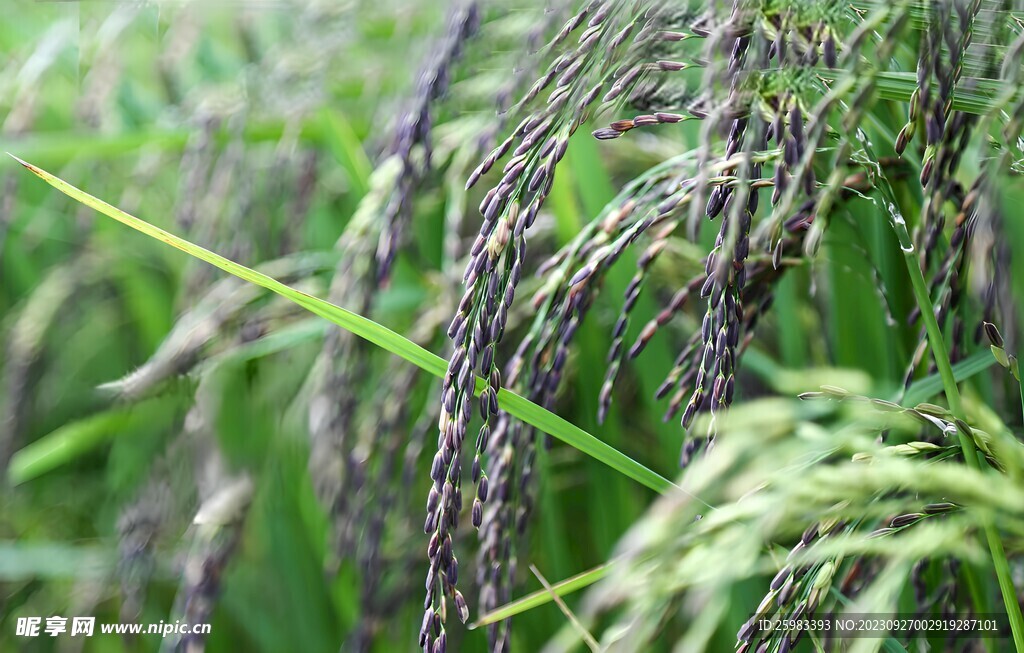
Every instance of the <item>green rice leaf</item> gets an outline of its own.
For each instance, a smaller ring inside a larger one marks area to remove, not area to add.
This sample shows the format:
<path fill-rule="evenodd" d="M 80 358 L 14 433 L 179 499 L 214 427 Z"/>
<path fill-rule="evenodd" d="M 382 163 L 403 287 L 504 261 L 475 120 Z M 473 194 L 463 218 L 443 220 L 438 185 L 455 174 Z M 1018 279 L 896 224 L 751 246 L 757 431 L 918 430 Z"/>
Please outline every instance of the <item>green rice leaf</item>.
<path fill-rule="evenodd" d="M 154 398 L 138 404 L 110 409 L 66 424 L 26 446 L 13 454 L 8 466 L 8 481 L 12 486 L 24 483 L 69 462 L 121 434 L 134 433 L 149 423 L 165 421 L 180 404 L 174 396 Z"/>
<path fill-rule="evenodd" d="M 189 242 L 96 198 L 41 169 L 11 155 L 25 167 L 52 186 L 73 199 L 150 237 L 161 241 L 239 278 L 274 292 L 315 314 L 396 355 L 437 377 L 443 377 L 447 369 L 446 361 L 393 331 L 367 318 L 286 285 L 268 276 L 234 262 L 204 248 Z M 657 492 L 665 493 L 678 488 L 675 484 L 580 428 L 507 389 L 501 389 L 498 395 L 499 406 L 509 414 L 596 459 L 628 477 Z M 486 381 L 477 378 L 477 393 L 484 389 Z"/>
<path fill-rule="evenodd" d="M 937 373 L 913 383 L 908 389 L 902 401 L 904 405 L 912 406 L 925 401 L 942 392 L 942 381 Z M 995 360 L 989 351 L 982 350 L 953 365 L 953 375 L 957 381 L 961 382 L 989 368 L 994 364 Z"/>
<path fill-rule="evenodd" d="M 469 626 L 470 630 L 504 620 L 518 614 L 525 612 L 553 601 L 555 596 L 561 597 L 592 585 L 605 577 L 615 562 L 611 561 L 554 584 L 550 586 L 550 590 L 545 588 L 511 602 L 488 613 Z"/>

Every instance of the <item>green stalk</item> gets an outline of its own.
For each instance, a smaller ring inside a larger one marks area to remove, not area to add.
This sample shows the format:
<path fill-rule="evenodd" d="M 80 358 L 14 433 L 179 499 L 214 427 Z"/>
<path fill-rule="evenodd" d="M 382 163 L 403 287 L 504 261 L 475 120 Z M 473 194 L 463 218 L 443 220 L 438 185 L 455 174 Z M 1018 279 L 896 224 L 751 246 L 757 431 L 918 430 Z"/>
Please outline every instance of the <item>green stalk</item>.
<path fill-rule="evenodd" d="M 552 601 L 554 596 L 561 597 L 590 586 L 607 576 L 618 559 L 614 559 L 596 567 L 537 591 L 498 608 L 483 616 L 475 622 L 469 625 L 469 630 L 495 623 L 548 603 Z"/>
<path fill-rule="evenodd" d="M 1022 413 L 1022 418 L 1024 418 L 1024 384 L 1018 378 L 1018 387 L 1019 385 Z"/>
<path fill-rule="evenodd" d="M 892 224 L 900 244 L 911 280 L 914 295 L 924 322 L 930 347 L 943 383 L 944 391 L 951 412 L 957 419 L 966 422 L 966 417 L 942 333 L 934 314 L 934 310 L 912 241 L 905 222 L 894 204 L 890 204 L 889 211 Z M 1005 607 L 1007 611 L 1016 650 L 1024 652 L 1024 620 L 1011 577 L 1009 566 L 1002 543 L 989 515 L 982 515 L 985 534 Z M 973 441 L 963 429 L 958 428 L 958 437 L 967 465 L 972 469 L 981 471 L 977 450 Z"/>

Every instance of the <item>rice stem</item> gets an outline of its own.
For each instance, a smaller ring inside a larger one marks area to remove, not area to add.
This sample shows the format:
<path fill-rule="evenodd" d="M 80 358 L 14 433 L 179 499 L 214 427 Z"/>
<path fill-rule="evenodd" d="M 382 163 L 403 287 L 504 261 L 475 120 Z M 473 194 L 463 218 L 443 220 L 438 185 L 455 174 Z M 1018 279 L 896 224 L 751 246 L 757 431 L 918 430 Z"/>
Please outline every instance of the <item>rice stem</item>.
<path fill-rule="evenodd" d="M 916 252 L 905 222 L 894 205 L 890 205 L 890 218 L 902 250 L 912 285 L 913 293 L 925 325 L 929 344 L 943 383 L 944 391 L 951 413 L 959 420 L 965 421 L 966 417 L 943 337 L 935 316 L 926 281 L 920 268 Z M 982 515 L 983 526 L 1004 603 L 1010 623 L 1015 649 L 1024 652 L 1024 619 L 1017 598 L 1004 548 L 996 528 L 990 516 Z M 957 429 L 958 437 L 967 465 L 977 471 L 981 470 L 978 453 L 974 443 L 962 429 Z"/>

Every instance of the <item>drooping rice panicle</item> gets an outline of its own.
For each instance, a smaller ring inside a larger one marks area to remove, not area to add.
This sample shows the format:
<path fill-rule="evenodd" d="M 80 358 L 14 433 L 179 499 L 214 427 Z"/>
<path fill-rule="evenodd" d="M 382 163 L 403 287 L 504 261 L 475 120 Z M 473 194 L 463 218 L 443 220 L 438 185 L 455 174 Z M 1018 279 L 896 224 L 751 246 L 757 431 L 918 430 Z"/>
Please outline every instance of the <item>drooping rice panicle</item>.
<path fill-rule="evenodd" d="M 0 408 L 0 469 L 5 477 L 11 458 L 23 436 L 24 422 L 29 400 L 31 370 L 43 349 L 45 336 L 59 315 L 59 309 L 75 291 L 81 282 L 84 267 L 89 264 L 80 259 L 67 265 L 55 268 L 39 284 L 31 296 L 25 302 L 16 320 L 10 329 L 4 348 L 4 364 L 2 377 L 3 401 Z"/>
<path fill-rule="evenodd" d="M 680 173 L 678 169 L 688 157 L 684 156 L 668 161 L 634 181 L 570 243 L 537 270 L 547 280 L 531 301 L 538 311 L 532 327 L 506 366 L 504 383 L 542 406 L 552 405 L 567 358 L 568 349 L 608 266 L 597 264 L 583 284 L 569 285 L 579 266 L 584 266 L 593 253 L 605 251 L 597 260 L 607 263 L 612 241 L 620 238 L 624 232 L 651 223 L 642 217 L 668 196 L 675 194 L 675 180 Z M 532 429 L 500 412 L 498 421 L 489 438 L 490 497 L 484 506 L 480 531 L 481 546 L 477 566 L 481 612 L 486 612 L 507 601 L 516 575 L 516 551 L 531 514 L 536 482 L 534 471 L 536 437 Z M 509 623 L 505 621 L 489 626 L 488 636 L 493 650 L 507 650 L 510 639 Z"/>
<path fill-rule="evenodd" d="M 683 413 L 682 422 L 687 429 L 698 410 L 707 407 L 713 415 L 731 405 L 734 388 L 734 367 L 744 309 L 743 288 L 746 282 L 746 260 L 749 253 L 749 236 L 752 218 L 757 210 L 758 199 L 757 190 L 742 183 L 725 198 L 722 206 L 723 218 L 715 248 L 708 257 L 705 269 L 707 279 L 699 292 L 708 302 L 701 333 L 703 351 L 701 365 L 694 380 L 694 389 Z M 755 122 L 753 134 L 754 144 L 745 151 L 764 148 L 764 128 Z M 740 181 L 760 177 L 760 165 L 740 167 Z M 714 422 L 709 423 L 708 437 L 713 436 Z M 724 191 L 725 186 L 720 186 L 711 192 Z"/>
<path fill-rule="evenodd" d="M 364 653 L 371 650 L 374 641 L 389 616 L 394 614 L 397 601 L 388 602 L 382 601 L 385 571 L 394 563 L 385 560 L 384 542 L 386 531 L 394 529 L 402 485 L 395 482 L 402 470 L 398 467 L 407 437 L 406 423 L 409 410 L 408 404 L 387 400 L 396 393 L 406 392 L 415 385 L 419 372 L 410 366 L 394 363 L 390 375 L 390 392 L 382 395 L 378 405 L 379 418 L 366 424 L 362 429 L 355 451 L 357 482 L 353 484 L 353 513 L 349 517 L 354 530 L 361 530 L 361 535 L 356 535 L 358 544 L 355 548 L 355 556 L 362 574 L 360 596 L 363 608 L 359 624 L 348 642 L 352 650 Z"/>
<path fill-rule="evenodd" d="M 483 524 L 483 505 L 488 495 L 489 481 L 482 459 L 499 416 L 496 395 L 502 384 L 496 354 L 522 273 L 526 250 L 526 237 L 550 191 L 556 167 L 565 154 L 568 141 L 615 72 L 611 64 L 626 47 L 631 30 L 646 14 L 644 6 L 629 8 L 611 2 L 593 2 L 566 23 L 556 40 L 564 39 L 586 21 L 588 25 L 575 44 L 560 55 L 520 102 L 522 106 L 553 85 L 545 104 L 522 121 L 509 138 L 488 155 L 470 177 L 466 187 L 471 187 L 511 150 L 512 158 L 505 164 L 500 182 L 489 191 L 480 207 L 484 221 L 471 251 L 471 259 L 464 276 L 466 291 L 448 331 L 454 347 L 442 390 L 438 445 L 431 472 L 433 484 L 428 497 L 425 531 L 431 537 L 424 617 L 420 631 L 420 645 L 426 650 L 443 651 L 448 637 L 443 629 L 449 599 L 461 621 L 467 621 L 469 612 L 464 596 L 457 588 L 458 561 L 452 552 L 451 532 L 457 527 L 462 503 L 462 448 L 471 415 L 478 373 L 486 383 L 478 404 L 484 422 L 478 433 L 471 476 L 477 487 L 471 515 L 475 527 Z M 557 373 L 548 380 L 557 386 Z M 614 83 L 626 87 L 625 78 Z"/>
<path fill-rule="evenodd" d="M 175 211 L 177 225 L 186 233 L 190 232 L 198 216 L 199 209 L 198 205 L 204 193 L 204 183 L 208 181 L 214 161 L 215 147 L 213 136 L 219 126 L 220 120 L 212 115 L 201 120 L 195 127 L 182 157 L 181 166 L 181 188 L 179 194 L 179 203 Z"/>
<path fill-rule="evenodd" d="M 524 39 L 530 56 L 528 62 L 517 61 L 513 75 L 495 92 L 495 103 L 499 119 L 488 127 L 479 140 L 478 151 L 492 151 L 500 134 L 504 133 L 508 125 L 508 120 L 517 115 L 514 107 L 517 103 L 516 99 L 526 85 L 539 74 L 538 66 L 542 63 L 541 50 L 545 40 L 553 29 L 563 23 L 571 5 L 570 0 L 561 0 L 553 5 L 545 7 L 542 16 L 534 23 Z M 558 42 L 550 41 L 545 45 L 548 49 L 556 47 Z"/>
<path fill-rule="evenodd" d="M 254 486 L 250 475 L 243 471 L 230 473 L 218 442 L 212 437 L 215 395 L 211 391 L 212 384 L 208 382 L 197 385 L 194 403 L 185 417 L 180 433 L 172 445 L 187 450 L 191 459 L 192 479 L 199 505 L 184 538 L 188 551 L 181 563 L 181 575 L 170 616 L 180 622 L 191 624 L 209 623 L 223 589 L 223 577 L 239 546 L 245 521 L 252 502 Z M 175 633 L 163 641 L 161 651 L 180 653 L 205 650 L 206 633 L 198 629 Z"/>
<path fill-rule="evenodd" d="M 118 574 L 120 578 L 121 599 L 120 618 L 126 622 L 133 622 L 141 617 L 149 583 L 156 570 L 158 554 L 156 548 L 158 535 L 166 528 L 173 498 L 169 484 L 158 481 L 150 484 L 139 498 L 123 510 L 117 522 L 119 545 Z"/>
<path fill-rule="evenodd" d="M 175 601 L 174 613 L 184 623 L 201 624 L 210 622 L 216 602 L 222 589 L 222 579 L 226 569 L 238 547 L 253 491 L 252 482 L 246 475 L 238 478 L 230 479 L 206 499 L 194 519 L 190 551 L 183 570 L 183 580 Z M 191 632 L 165 639 L 162 650 L 184 653 L 205 650 L 205 633 Z"/>
<path fill-rule="evenodd" d="M 923 93 L 926 146 L 921 173 L 921 180 L 925 197 L 920 227 L 923 264 L 927 270 L 945 224 L 942 205 L 948 192 L 947 185 L 956 171 L 961 145 L 968 138 L 975 118 L 961 112 L 952 113 L 950 109 L 964 54 L 970 43 L 971 26 L 979 5 L 975 3 L 974 11 L 964 8 L 960 20 L 953 20 L 951 3 L 938 3 L 935 8 L 937 13 L 929 23 L 927 50 L 932 60 L 930 68 L 937 82 L 935 93 Z M 948 61 L 942 57 L 944 43 L 948 52 Z"/>
<path fill-rule="evenodd" d="M 692 237 L 697 234 L 701 207 L 706 216 L 713 219 L 720 214 L 729 191 L 719 187 L 709 190 L 706 166 L 714 156 L 713 143 L 720 125 L 729 124 L 725 158 L 730 158 L 738 151 L 749 115 L 748 96 L 740 92 L 746 80 L 742 73 L 751 39 L 756 8 L 753 3 L 742 0 L 735 0 L 724 16 L 725 5 L 709 7 L 709 14 L 704 17 L 707 35 L 703 58 L 706 63 L 702 84 L 702 95 L 690 108 L 690 113 L 702 119 L 701 146 L 690 211 L 689 231 Z"/>
<path fill-rule="evenodd" d="M 359 396 L 351 390 L 365 374 L 367 363 L 365 349 L 360 341 L 347 332 L 332 328 L 325 339 L 318 363 L 316 386 L 309 401 L 309 425 L 311 441 L 310 470 L 320 500 L 329 506 L 334 519 L 335 535 L 334 547 L 339 551 L 347 550 L 346 524 L 341 517 L 346 511 L 347 485 L 351 480 L 351 474 L 345 474 L 351 463 L 349 454 L 354 443 L 351 435 Z M 337 245 L 341 255 L 328 294 L 332 301 L 366 311 L 371 306 L 372 292 L 376 285 L 373 263 L 378 232 L 373 227 L 399 172 L 400 162 L 393 158 L 374 172 L 368 194 L 364 197 Z"/>
<path fill-rule="evenodd" d="M 848 134 L 855 132 L 867 110 L 874 92 L 876 69 L 865 67 L 860 56 L 861 47 L 875 34 L 875 30 L 891 17 L 877 53 L 878 62 L 886 62 L 909 18 L 903 5 L 895 7 L 881 6 L 871 13 L 845 38 L 837 68 L 845 72 L 831 81 L 824 96 L 808 114 L 808 125 L 803 156 L 791 166 L 792 176 L 804 183 L 788 184 L 778 200 L 770 218 L 759 227 L 759 237 L 771 252 L 777 248 L 782 234 L 782 225 L 794 206 L 808 189 L 806 182 L 811 180 L 810 171 L 816 151 L 822 146 L 829 131 L 827 116 L 843 104 L 846 96 L 852 93 L 848 111 L 841 120 L 845 135 L 842 139 L 833 160 L 839 163 L 824 183 L 826 191 L 820 198 L 815 213 L 816 218 L 805 242 L 806 250 L 811 254 L 817 251 L 826 227 L 829 212 L 847 173 L 844 165 L 853 151 L 852 139 Z"/>
<path fill-rule="evenodd" d="M 984 257 L 967 257 L 972 248 L 973 236 L 980 228 L 983 234 L 989 229 L 991 211 L 984 198 L 992 179 L 1006 163 L 1005 156 L 989 158 L 985 170 L 965 192 L 954 179 L 963 153 L 973 130 L 986 131 L 991 113 L 979 119 L 951 110 L 951 96 L 956 85 L 960 80 L 965 54 L 970 45 L 979 9 L 979 3 L 954 3 L 958 19 L 947 21 L 942 32 L 951 61 L 950 69 L 936 74 L 940 81 L 940 90 L 948 96 L 935 102 L 928 119 L 931 123 L 925 166 L 921 171 L 924 199 L 921 223 L 925 230 L 922 248 L 922 265 L 925 270 L 935 266 L 929 264 L 945 225 L 944 202 L 953 201 L 957 212 L 949 249 L 931 279 L 931 292 L 939 298 L 935 303 L 936 320 L 942 325 L 952 316 L 954 326 L 951 353 L 955 360 L 961 347 L 966 327 L 956 312 L 964 297 L 961 279 L 966 279 L 968 262 L 975 258 L 984 266 Z M 922 327 L 918 345 L 904 378 L 905 386 L 909 384 L 925 353 L 925 335 Z M 1013 138 L 1020 133 L 1020 127 L 1011 121 L 1005 125 L 1003 136 Z M 1004 92 L 994 106 L 1001 107 L 1010 102 L 1011 94 Z M 986 66 L 993 74 L 1000 63 L 990 58 Z M 1020 74 L 1004 65 L 1004 72 L 1014 79 Z M 920 313 L 916 309 L 910 315 L 911 322 L 916 321 Z M 938 68 L 941 58 L 936 51 L 933 66 Z M 1019 38 L 1011 50 L 1021 47 Z"/>
<path fill-rule="evenodd" d="M 263 295 L 256 287 L 228 278 L 215 284 L 187 310 L 183 312 L 169 334 L 148 361 L 123 378 L 102 385 L 99 389 L 107 395 L 120 400 L 136 401 L 151 395 L 160 385 L 175 377 L 192 371 L 208 354 L 208 348 L 227 327 L 238 321 L 253 302 Z M 267 273 L 292 282 L 305 278 L 318 271 L 328 269 L 332 258 L 303 253 L 267 262 L 259 267 Z"/>
<path fill-rule="evenodd" d="M 451 69 L 462 54 L 468 40 L 472 38 L 480 27 L 480 5 L 474 0 L 468 0 L 456 5 L 449 17 L 447 31 L 431 61 L 419 73 L 414 99 L 398 124 L 390 151 L 402 164 L 396 180 L 397 186 L 384 206 L 382 219 L 384 223 L 376 253 L 376 274 L 382 281 L 388 278 L 395 255 L 411 213 L 412 192 L 430 167 L 431 151 L 432 105 L 446 92 L 451 80 Z M 422 152 L 414 152 L 418 147 Z"/>

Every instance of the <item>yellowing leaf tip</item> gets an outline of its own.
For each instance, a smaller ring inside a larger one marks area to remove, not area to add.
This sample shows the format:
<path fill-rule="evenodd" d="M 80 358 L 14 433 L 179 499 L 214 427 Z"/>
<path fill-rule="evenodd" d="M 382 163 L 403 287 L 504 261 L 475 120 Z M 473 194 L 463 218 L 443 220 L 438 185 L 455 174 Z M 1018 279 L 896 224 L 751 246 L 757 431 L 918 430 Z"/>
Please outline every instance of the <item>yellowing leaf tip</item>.
<path fill-rule="evenodd" d="M 40 174 L 41 170 L 35 166 L 23 160 L 10 152 L 6 152 L 9 157 L 13 158 L 17 162 L 34 173 L 38 175 Z"/>

